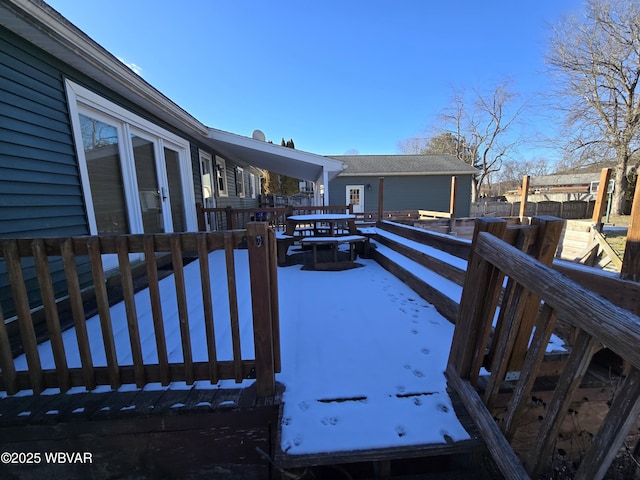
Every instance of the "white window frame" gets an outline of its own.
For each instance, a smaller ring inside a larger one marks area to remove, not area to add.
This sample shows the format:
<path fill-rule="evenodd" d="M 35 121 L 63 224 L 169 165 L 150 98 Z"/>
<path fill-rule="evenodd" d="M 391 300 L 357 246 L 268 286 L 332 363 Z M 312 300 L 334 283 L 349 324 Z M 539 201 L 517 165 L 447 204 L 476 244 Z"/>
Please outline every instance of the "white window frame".
<path fill-rule="evenodd" d="M 228 186 L 227 177 L 226 162 L 223 158 L 216 155 L 215 160 L 215 166 L 216 178 L 215 187 L 218 193 L 218 197 L 228 197 Z M 219 180 L 223 180 L 222 181 L 224 188 L 220 188 L 220 184 Z"/>
<path fill-rule="evenodd" d="M 255 174 L 251 173 L 249 173 L 249 190 L 250 198 L 256 198 L 256 178 Z"/>
<path fill-rule="evenodd" d="M 80 173 L 91 235 L 98 233 L 90 187 L 88 171 L 80 127 L 80 113 L 116 126 L 120 137 L 119 145 L 125 195 L 131 233 L 143 233 L 139 198 L 137 188 L 131 140 L 131 133 L 153 140 L 156 154 L 162 168 L 158 169 L 159 183 L 167 187 L 166 170 L 164 163 L 164 147 L 177 151 L 179 156 L 186 227 L 188 231 L 197 231 L 197 219 L 195 209 L 195 199 L 189 142 L 174 134 L 113 103 L 99 95 L 67 79 L 65 84 L 71 121 L 74 133 Z M 168 233 L 173 230 L 171 216 L 170 199 L 167 197 L 165 212 L 165 228 Z M 170 195 L 167 188 L 166 195 Z"/>
<path fill-rule="evenodd" d="M 240 198 L 245 198 L 245 191 L 244 170 L 242 167 L 236 167 L 235 174 L 236 172 L 236 195 Z"/>

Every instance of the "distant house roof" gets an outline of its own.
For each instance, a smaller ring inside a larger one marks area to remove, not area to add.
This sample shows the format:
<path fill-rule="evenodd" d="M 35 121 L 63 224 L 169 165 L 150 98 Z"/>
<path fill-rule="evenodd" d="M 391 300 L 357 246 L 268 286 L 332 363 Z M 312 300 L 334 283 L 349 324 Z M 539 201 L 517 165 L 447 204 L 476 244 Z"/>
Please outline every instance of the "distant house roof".
<path fill-rule="evenodd" d="M 458 159 L 454 155 L 444 154 L 440 155 L 343 155 L 330 157 L 344 162 L 346 168 L 338 176 L 390 176 L 409 175 L 413 176 L 432 175 L 471 175 L 478 173 L 476 169 Z"/>
<path fill-rule="evenodd" d="M 531 177 L 530 186 L 555 186 L 578 185 L 587 185 L 594 181 L 599 181 L 601 173 L 599 171 L 594 173 L 567 174 L 548 175 L 535 177 Z"/>

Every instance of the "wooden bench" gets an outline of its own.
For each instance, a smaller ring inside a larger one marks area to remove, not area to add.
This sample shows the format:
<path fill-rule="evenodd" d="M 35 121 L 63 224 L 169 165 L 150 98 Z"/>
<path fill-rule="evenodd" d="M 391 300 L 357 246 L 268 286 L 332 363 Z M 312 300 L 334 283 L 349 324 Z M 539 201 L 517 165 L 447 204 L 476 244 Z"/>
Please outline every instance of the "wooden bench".
<path fill-rule="evenodd" d="M 368 249 L 369 239 L 366 237 L 358 235 L 344 235 L 346 236 L 328 237 L 314 237 L 302 238 L 300 242 L 302 246 L 311 246 L 313 253 L 313 268 L 317 270 L 339 270 L 353 267 L 356 254 L 355 249 L 356 245 L 361 244 L 365 253 Z M 317 249 L 318 245 L 327 245 L 333 247 L 333 262 L 318 262 L 317 253 Z M 349 261 L 338 262 L 338 247 L 342 244 L 349 244 Z"/>
<path fill-rule="evenodd" d="M 287 256 L 288 248 L 293 245 L 297 238 L 294 236 L 285 234 L 280 232 L 276 232 L 277 259 L 278 266 L 285 266 L 287 262 Z"/>

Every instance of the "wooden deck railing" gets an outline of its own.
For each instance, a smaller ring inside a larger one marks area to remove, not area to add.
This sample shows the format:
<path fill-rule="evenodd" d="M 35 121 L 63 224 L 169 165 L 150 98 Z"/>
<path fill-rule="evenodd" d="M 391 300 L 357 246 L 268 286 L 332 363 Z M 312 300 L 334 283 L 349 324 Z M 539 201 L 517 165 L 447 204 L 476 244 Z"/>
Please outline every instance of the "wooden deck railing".
<path fill-rule="evenodd" d="M 245 227 L 248 222 L 254 221 L 267 222 L 271 228 L 277 231 L 284 231 L 286 227 L 286 217 L 293 215 L 329 213 L 352 213 L 353 209 L 352 205 L 306 206 L 268 207 L 246 208 L 241 209 L 229 207 L 223 208 L 206 208 L 201 204 L 197 202 L 196 207 L 199 231 L 216 231 L 233 230 Z"/>
<path fill-rule="evenodd" d="M 631 364 L 631 369 L 617 393 L 574 478 L 602 478 L 640 412 L 640 352 L 637 347 L 640 342 L 640 318 L 631 312 L 619 307 L 498 238 L 504 234 L 506 222 L 479 218 L 446 373 L 450 387 L 456 390 L 484 437 L 496 463 L 506 478 L 521 478 L 536 477 L 548 467 L 563 419 L 595 352 L 602 344 Z M 521 462 L 509 443 L 513 439 L 528 401 L 551 334 L 558 319 L 576 328 L 578 333 L 551 400 L 547 405 L 535 442 Z M 521 372 L 501 424 L 496 423 L 492 410 L 497 390 L 508 370 Z M 513 369 L 512 363 L 521 320 L 527 313 L 534 316 L 535 329 L 521 367 Z M 502 295 L 503 279 L 507 275 L 513 288 L 507 287 Z M 490 334 L 498 306 L 500 310 L 491 341 Z M 482 366 L 488 370 L 490 376 L 480 379 Z M 492 359 L 487 359 L 487 352 L 495 351 Z"/>
<path fill-rule="evenodd" d="M 11 352 L 9 335 L 0 311 L 0 389 L 12 394 L 22 389 L 31 389 L 37 394 L 46 388 L 59 388 L 63 392 L 74 386 L 84 386 L 90 391 L 98 385 L 109 385 L 114 389 L 123 384 L 136 384 L 139 388 L 154 381 L 164 385 L 176 381 L 185 381 L 188 385 L 198 380 L 234 379 L 238 382 L 255 372 L 258 395 L 272 395 L 275 391 L 275 374 L 280 367 L 275 235 L 264 223 L 248 223 L 247 230 L 218 233 L 196 233 L 19 239 L 0 240 L 1 254 L 6 262 L 24 352 L 27 360 L 28 371 L 17 370 Z M 116 255 L 119 262 L 132 363 L 124 365 L 119 362 L 102 259 L 102 255 Z M 169 360 L 156 261 L 156 254 L 169 254 L 172 259 L 182 359 L 178 364 Z M 146 361 L 141 346 L 141 334 L 134 293 L 130 254 L 144 254 L 153 324 L 153 332 L 143 332 L 154 337 L 158 361 Z M 106 361 L 106 366 L 94 365 L 76 265 L 78 256 L 89 256 Z M 234 249 L 248 248 L 252 304 L 254 356 L 241 352 Z M 54 369 L 43 368 L 34 329 L 21 260 L 33 256 L 55 365 Z M 58 309 L 49 267 L 52 257 L 62 258 L 66 280 L 66 294 L 70 302 L 81 367 L 71 368 L 63 340 Z M 228 284 L 229 318 L 233 356 L 232 360 L 218 360 L 216 352 L 212 290 L 225 279 Z M 186 290 L 183 258 L 185 254 L 198 258 L 201 306 L 195 313 Z M 207 361 L 194 361 L 189 326 L 196 315 L 203 324 L 206 335 Z M 209 253 L 215 250 L 224 250 L 226 269 L 219 272 L 210 270 Z"/>

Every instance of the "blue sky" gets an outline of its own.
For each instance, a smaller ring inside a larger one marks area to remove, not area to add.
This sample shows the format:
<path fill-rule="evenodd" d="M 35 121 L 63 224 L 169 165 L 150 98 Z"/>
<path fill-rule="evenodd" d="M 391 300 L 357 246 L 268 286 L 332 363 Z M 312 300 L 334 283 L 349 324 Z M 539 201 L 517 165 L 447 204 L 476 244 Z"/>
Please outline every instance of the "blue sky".
<path fill-rule="evenodd" d="M 556 155 L 531 140 L 554 133 L 551 119 L 536 115 L 537 95 L 549 88 L 544 59 L 551 28 L 565 15 L 582 13 L 583 0 L 467 0 L 449 1 L 407 0 L 238 1 L 226 0 L 111 0 L 107 1 L 48 0 L 49 4 L 101 45 L 127 63 L 138 65 L 143 78 L 206 125 L 249 137 L 254 129 L 260 129 L 275 143 L 292 138 L 299 149 L 323 155 L 398 153 L 398 142 L 412 136 L 429 136 L 439 121 L 438 115 L 451 103 L 453 88 L 489 90 L 509 78 L 513 91 L 532 107 L 519 127 L 527 140 L 517 152 L 522 159 Z"/>

